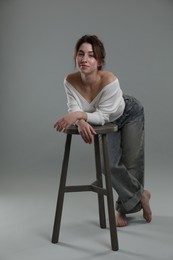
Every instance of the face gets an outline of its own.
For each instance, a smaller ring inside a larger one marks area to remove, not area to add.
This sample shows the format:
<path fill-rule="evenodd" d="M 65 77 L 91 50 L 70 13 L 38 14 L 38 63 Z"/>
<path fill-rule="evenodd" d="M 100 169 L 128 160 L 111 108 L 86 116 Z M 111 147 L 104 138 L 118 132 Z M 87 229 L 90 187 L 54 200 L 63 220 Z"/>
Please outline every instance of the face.
<path fill-rule="evenodd" d="M 100 64 L 96 59 L 93 50 L 92 45 L 88 43 L 83 43 L 79 48 L 79 49 L 76 56 L 76 64 L 79 70 L 83 73 L 90 73 L 98 70 L 98 66 L 100 66 Z"/>

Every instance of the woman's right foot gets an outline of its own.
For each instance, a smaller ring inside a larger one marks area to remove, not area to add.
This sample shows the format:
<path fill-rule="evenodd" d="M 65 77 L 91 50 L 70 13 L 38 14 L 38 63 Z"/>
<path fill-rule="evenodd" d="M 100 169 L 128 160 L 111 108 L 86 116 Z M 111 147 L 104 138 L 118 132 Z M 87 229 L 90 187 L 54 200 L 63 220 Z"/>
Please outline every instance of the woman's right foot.
<path fill-rule="evenodd" d="M 141 198 L 141 203 L 143 210 L 143 216 L 148 223 L 151 222 L 152 218 L 152 213 L 149 202 L 151 195 L 149 191 L 145 190 L 144 191 Z"/>
<path fill-rule="evenodd" d="M 116 217 L 116 226 L 119 227 L 124 227 L 128 225 L 128 222 L 125 214 L 124 214 L 117 212 Z"/>

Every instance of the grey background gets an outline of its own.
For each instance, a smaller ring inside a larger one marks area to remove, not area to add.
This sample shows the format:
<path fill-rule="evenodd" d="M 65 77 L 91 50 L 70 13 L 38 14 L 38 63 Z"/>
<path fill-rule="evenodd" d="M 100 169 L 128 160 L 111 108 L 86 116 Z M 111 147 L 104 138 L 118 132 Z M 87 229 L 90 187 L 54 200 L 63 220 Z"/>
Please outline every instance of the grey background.
<path fill-rule="evenodd" d="M 58 253 L 58 248 L 52 247 L 50 242 L 60 170 L 64 145 L 65 136 L 54 131 L 53 125 L 59 117 L 67 112 L 66 99 L 63 87 L 63 79 L 70 72 L 74 70 L 73 57 L 73 51 L 76 40 L 84 34 L 96 34 L 103 40 L 107 53 L 106 65 L 105 69 L 113 71 L 120 80 L 120 84 L 124 92 L 135 96 L 140 99 L 145 108 L 146 120 L 146 185 L 153 194 L 153 207 L 158 223 L 166 222 L 161 216 L 172 218 L 173 214 L 171 200 L 173 195 L 172 188 L 172 160 L 173 156 L 172 141 L 173 124 L 172 119 L 172 107 L 173 84 L 172 69 L 173 53 L 172 49 L 173 43 L 173 1 L 169 0 L 113 0 L 101 1 L 65 0 L 61 1 L 51 0 L 0 0 L 0 194 L 1 210 L 0 221 L 1 225 L 0 244 L 0 259 L 45 259 L 53 259 Z M 70 167 L 72 174 L 68 181 L 87 181 L 92 175 L 93 159 L 92 148 L 77 138 L 74 142 Z M 74 217 L 67 220 L 66 226 L 75 218 L 71 210 L 77 203 L 83 205 L 82 199 L 86 202 L 84 197 L 78 197 L 74 195 L 69 201 L 68 213 L 63 213 Z M 74 246 L 74 259 L 92 259 L 90 250 L 84 250 L 85 258 L 80 258 L 77 252 L 81 253 L 79 248 Z M 138 255 L 132 254 L 132 259 L 145 257 L 146 249 L 144 254 Z M 30 237 L 30 247 L 21 243 Z M 95 209 L 95 203 L 90 201 L 87 208 Z M 88 218 L 93 215 L 89 209 L 84 215 Z M 66 255 L 61 254 L 61 259 L 68 259 Z M 66 252 L 72 257 L 73 253 L 67 250 Z M 38 250 L 37 246 L 41 246 L 43 250 Z M 49 252 L 49 258 L 46 258 L 46 252 Z M 97 244 L 95 251 L 100 251 Z M 47 244 L 51 247 L 46 251 Z M 109 250 L 109 240 L 106 250 Z M 102 244 L 103 254 L 105 254 L 104 248 Z M 84 170 L 84 176 L 80 171 Z M 87 244 L 86 239 L 83 248 Z M 96 226 L 96 233 L 99 232 Z M 68 239 L 64 235 L 64 240 Z M 40 252 L 44 252 L 42 256 Z"/>

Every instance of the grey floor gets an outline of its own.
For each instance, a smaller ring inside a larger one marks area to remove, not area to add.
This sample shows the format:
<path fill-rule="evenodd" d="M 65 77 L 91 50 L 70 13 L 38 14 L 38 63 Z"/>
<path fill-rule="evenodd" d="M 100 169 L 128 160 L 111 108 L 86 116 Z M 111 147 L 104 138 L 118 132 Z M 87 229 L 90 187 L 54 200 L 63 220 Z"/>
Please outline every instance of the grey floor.
<path fill-rule="evenodd" d="M 129 226 L 122 228 L 118 228 L 119 251 L 113 252 L 110 247 L 110 237 L 109 228 L 103 230 L 99 228 L 97 205 L 97 198 L 95 194 L 90 192 L 66 194 L 63 211 L 63 216 L 60 237 L 60 243 L 55 245 L 51 243 L 51 239 L 55 209 L 59 177 L 59 170 L 60 166 L 51 169 L 49 165 L 44 170 L 37 167 L 28 170 L 24 167 L 15 171 L 9 166 L 3 167 L 3 173 L 1 177 L 0 202 L 1 207 L 0 220 L 0 260 L 65 260 L 69 259 L 74 260 L 100 259 L 137 260 L 144 259 L 159 260 L 169 260 L 173 259 L 173 211 L 171 198 L 173 198 L 171 165 L 167 165 L 166 171 L 164 163 L 160 165 L 156 165 L 147 166 L 146 173 L 146 186 L 151 190 L 152 194 L 151 204 L 153 212 L 153 220 L 150 224 L 146 224 L 142 217 L 142 212 L 129 216 Z M 72 171 L 73 177 L 69 178 L 69 182 L 75 181 L 80 183 L 88 181 L 92 176 L 90 169 L 93 165 L 89 165 L 81 172 L 76 172 L 76 165 Z"/>

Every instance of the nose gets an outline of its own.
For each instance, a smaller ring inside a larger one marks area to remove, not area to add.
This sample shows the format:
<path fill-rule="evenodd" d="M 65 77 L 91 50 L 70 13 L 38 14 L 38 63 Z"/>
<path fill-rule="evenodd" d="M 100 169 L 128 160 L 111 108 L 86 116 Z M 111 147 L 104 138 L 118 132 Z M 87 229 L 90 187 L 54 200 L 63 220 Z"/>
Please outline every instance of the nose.
<path fill-rule="evenodd" d="M 86 62 L 87 60 L 87 54 L 84 54 L 82 57 L 82 62 Z"/>

